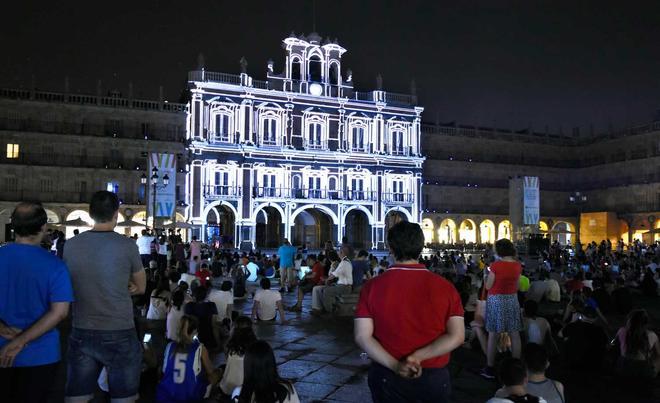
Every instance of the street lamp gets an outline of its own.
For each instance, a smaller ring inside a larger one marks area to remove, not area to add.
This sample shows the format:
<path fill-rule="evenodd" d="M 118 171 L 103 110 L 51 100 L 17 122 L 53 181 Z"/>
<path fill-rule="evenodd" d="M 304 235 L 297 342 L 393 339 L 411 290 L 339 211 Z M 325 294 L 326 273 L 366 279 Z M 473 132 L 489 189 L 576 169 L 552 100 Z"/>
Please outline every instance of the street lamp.
<path fill-rule="evenodd" d="M 582 205 L 586 204 L 587 200 L 587 196 L 583 194 L 579 191 L 575 191 L 573 194 L 569 195 L 569 202 L 577 207 L 578 214 L 577 218 L 576 233 L 576 244 L 580 244 L 580 225 L 582 210 Z"/>
<path fill-rule="evenodd" d="M 153 166 L 152 170 L 152 174 L 150 180 L 152 187 L 152 203 L 153 227 L 155 231 L 156 225 L 156 207 L 157 193 L 158 189 L 164 189 L 169 183 L 169 177 L 166 173 L 162 178 L 162 184 L 159 184 L 158 168 Z M 146 175 L 144 173 L 141 177 L 141 183 L 146 185 L 147 179 Z M 148 215 L 145 219 L 145 227 L 148 217 Z"/>

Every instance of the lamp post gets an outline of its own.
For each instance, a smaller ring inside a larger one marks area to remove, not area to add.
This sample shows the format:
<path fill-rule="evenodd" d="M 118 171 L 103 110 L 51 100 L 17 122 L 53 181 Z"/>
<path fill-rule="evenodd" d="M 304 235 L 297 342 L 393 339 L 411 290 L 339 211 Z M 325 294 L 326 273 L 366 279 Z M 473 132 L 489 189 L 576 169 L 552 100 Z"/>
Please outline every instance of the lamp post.
<path fill-rule="evenodd" d="M 166 173 L 162 178 L 162 184 L 159 184 L 158 168 L 154 167 L 152 169 L 152 174 L 150 178 L 150 182 L 152 186 L 152 209 L 153 227 L 155 231 L 156 225 L 156 205 L 157 193 L 158 189 L 162 189 L 166 187 L 169 183 L 169 177 Z M 143 185 L 147 185 L 147 178 L 146 174 L 142 174 L 141 178 L 141 182 Z M 145 227 L 147 226 L 148 214 L 145 218 Z"/>
<path fill-rule="evenodd" d="M 587 196 L 583 194 L 579 191 L 575 191 L 573 194 L 569 195 L 569 202 L 577 207 L 578 215 L 577 214 L 576 237 L 576 243 L 581 245 L 580 240 L 580 223 L 581 219 L 582 207 L 587 201 Z"/>

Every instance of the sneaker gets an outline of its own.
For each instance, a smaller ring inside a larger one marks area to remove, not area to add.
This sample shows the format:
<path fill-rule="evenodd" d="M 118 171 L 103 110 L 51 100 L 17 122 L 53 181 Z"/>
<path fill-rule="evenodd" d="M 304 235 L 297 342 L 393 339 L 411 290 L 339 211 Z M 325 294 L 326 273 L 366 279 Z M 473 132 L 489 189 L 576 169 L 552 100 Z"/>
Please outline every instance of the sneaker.
<path fill-rule="evenodd" d="M 492 380 L 495 379 L 495 375 L 494 371 L 492 367 L 485 367 L 480 371 L 479 375 L 486 379 Z"/>

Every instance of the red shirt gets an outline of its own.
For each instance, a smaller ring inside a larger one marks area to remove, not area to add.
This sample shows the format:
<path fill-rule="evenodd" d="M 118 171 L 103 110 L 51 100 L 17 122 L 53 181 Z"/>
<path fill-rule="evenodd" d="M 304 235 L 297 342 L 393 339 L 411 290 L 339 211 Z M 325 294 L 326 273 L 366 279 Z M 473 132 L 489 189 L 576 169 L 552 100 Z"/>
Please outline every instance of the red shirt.
<path fill-rule="evenodd" d="M 206 285 L 207 279 L 211 277 L 211 272 L 206 269 L 199 269 L 195 275 L 199 280 L 201 285 L 204 286 Z"/>
<path fill-rule="evenodd" d="M 374 323 L 374 336 L 388 353 L 398 360 L 408 356 L 416 350 L 431 343 L 446 332 L 447 321 L 453 316 L 463 316 L 464 312 L 458 292 L 453 285 L 443 278 L 429 271 L 422 264 L 391 266 L 385 273 L 365 283 L 362 289 L 356 311 L 356 318 L 371 318 Z M 443 368 L 449 363 L 450 353 L 421 362 L 423 368 Z"/>
<path fill-rule="evenodd" d="M 318 285 L 322 285 L 323 281 L 322 278 L 325 274 L 325 270 L 324 266 L 320 262 L 316 262 L 312 267 L 312 271 L 314 275 L 311 281 L 315 284 Z"/>
<path fill-rule="evenodd" d="M 519 286 L 519 280 L 522 270 L 522 268 L 519 262 L 512 262 L 499 260 L 491 264 L 490 269 L 495 275 L 495 281 L 492 287 L 488 292 L 488 296 L 495 295 L 499 295 L 516 294 Z"/>

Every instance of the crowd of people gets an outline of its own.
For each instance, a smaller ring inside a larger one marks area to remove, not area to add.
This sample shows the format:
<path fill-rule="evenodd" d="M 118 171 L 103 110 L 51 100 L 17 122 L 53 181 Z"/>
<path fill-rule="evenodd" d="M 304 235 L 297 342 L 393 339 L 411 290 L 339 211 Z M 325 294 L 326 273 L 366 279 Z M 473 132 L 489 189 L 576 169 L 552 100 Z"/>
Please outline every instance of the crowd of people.
<path fill-rule="evenodd" d="M 646 245 L 638 241 L 625 248 L 623 242 L 577 245 L 574 252 L 554 242 L 536 261 L 522 260 L 509 240 L 501 239 L 478 255 L 446 250 L 422 257 L 424 235 L 418 224 L 399 222 L 388 231 L 389 256 L 380 259 L 364 250 L 355 251 L 345 238 L 337 247 L 328 242 L 322 250 L 310 253 L 305 246 L 295 247 L 286 239 L 274 255 L 208 247 L 194 237 L 187 245 L 178 231 L 145 231 L 130 238 L 114 232 L 120 204 L 115 194 L 103 191 L 95 193 L 89 206 L 94 227 L 67 240 L 60 231 L 48 231 L 46 212 L 39 203 L 20 203 L 11 215 L 16 241 L 0 248 L 0 389 L 13 401 L 41 402 L 48 400 L 54 371 L 61 359 L 58 325 L 71 313 L 71 328 L 66 351 L 66 401 L 89 401 L 100 388 L 114 401 L 136 401 L 144 369 L 154 369 L 161 374 L 155 393 L 157 402 L 217 401 L 262 402 L 299 402 L 294 384 L 278 375 L 274 351 L 267 342 L 258 340 L 253 327 L 259 322 L 286 322 L 303 311 L 306 294 L 312 298 L 308 309 L 314 317 L 327 317 L 337 310 L 337 302 L 346 294 L 360 295 L 355 308 L 354 341 L 370 357 L 369 386 L 374 402 L 450 401 L 449 353 L 460 347 L 482 350 L 484 365 L 479 374 L 502 385 L 489 402 L 566 402 L 564 384 L 545 376 L 551 361 L 589 374 L 610 370 L 625 378 L 654 380 L 660 370 L 660 344 L 647 311 L 635 309 L 634 295 L 656 296 L 660 285 L 660 243 Z M 253 302 L 247 316 L 235 307 L 240 301 Z M 296 303 L 286 307 L 282 295 L 292 293 Z M 625 325 L 615 329 L 612 324 L 625 315 Z"/>

